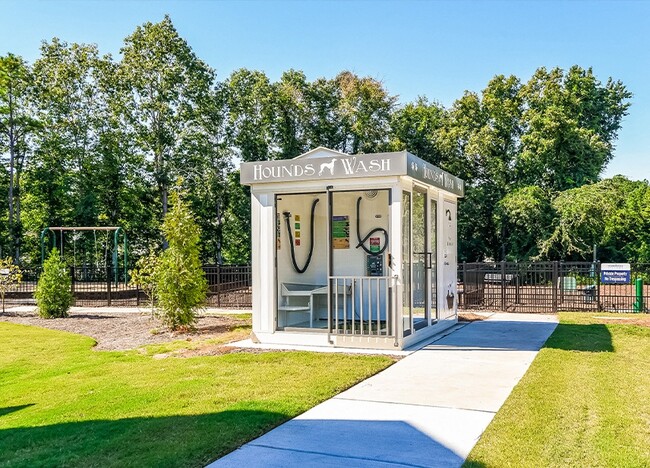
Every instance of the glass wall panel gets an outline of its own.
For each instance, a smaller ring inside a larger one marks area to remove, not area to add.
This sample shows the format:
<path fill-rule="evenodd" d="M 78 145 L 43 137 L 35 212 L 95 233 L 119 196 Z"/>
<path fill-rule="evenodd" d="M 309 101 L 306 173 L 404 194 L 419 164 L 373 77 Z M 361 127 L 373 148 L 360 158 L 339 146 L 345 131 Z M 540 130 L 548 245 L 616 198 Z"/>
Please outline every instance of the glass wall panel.
<path fill-rule="evenodd" d="M 403 287 L 402 310 L 403 331 L 405 336 L 412 333 L 412 314 L 411 281 L 411 198 L 410 192 L 403 191 L 402 200 L 402 280 Z"/>
<path fill-rule="evenodd" d="M 413 325 L 415 330 L 427 326 L 428 322 L 427 317 L 427 285 L 429 284 L 427 268 L 429 259 L 427 244 L 426 219 L 426 192 L 418 191 L 417 189 L 413 192 L 412 207 L 412 298 L 412 305 Z"/>
<path fill-rule="evenodd" d="M 389 235 L 390 225 L 389 212 L 390 190 L 386 189 L 357 191 L 338 191 L 332 193 L 332 276 L 330 280 L 330 311 L 332 329 L 338 333 L 357 335 L 378 335 L 387 334 L 389 325 L 394 328 L 394 320 L 389 315 L 389 298 L 388 283 L 385 278 L 391 276 L 387 259 L 389 254 Z"/>
<path fill-rule="evenodd" d="M 276 196 L 276 263 L 277 285 L 276 323 L 279 330 L 288 330 L 294 328 L 325 328 L 328 322 L 321 319 L 327 317 L 327 255 L 329 243 L 327 236 L 327 197 L 325 193 L 306 193 L 302 194 L 288 194 Z"/>

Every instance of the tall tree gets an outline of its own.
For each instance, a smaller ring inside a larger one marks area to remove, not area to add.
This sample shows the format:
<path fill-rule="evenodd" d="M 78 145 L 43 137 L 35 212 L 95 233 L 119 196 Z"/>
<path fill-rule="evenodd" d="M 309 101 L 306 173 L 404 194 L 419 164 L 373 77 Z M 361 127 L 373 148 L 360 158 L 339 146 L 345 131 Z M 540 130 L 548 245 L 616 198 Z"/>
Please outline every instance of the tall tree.
<path fill-rule="evenodd" d="M 224 245 L 223 254 L 223 258 L 226 263 L 244 264 L 251 262 L 251 213 L 250 188 L 239 184 L 239 171 L 234 171 L 228 175 L 227 186 L 227 207 L 224 214 L 223 233 L 223 241 Z"/>
<path fill-rule="evenodd" d="M 650 184 L 646 181 L 638 181 L 620 185 L 625 192 L 625 202 L 607 220 L 602 239 L 598 248 L 600 252 L 599 256 L 601 260 L 650 263 Z"/>
<path fill-rule="evenodd" d="M 20 182 L 27 154 L 30 149 L 30 138 L 34 131 L 38 128 L 38 124 L 33 115 L 33 111 L 29 103 L 29 96 L 32 85 L 32 77 L 30 69 L 23 59 L 11 54 L 0 58 L 0 149 L 6 149 L 8 156 L 8 226 L 14 262 L 18 262 L 20 258 L 20 244 L 22 233 L 20 194 Z"/>
<path fill-rule="evenodd" d="M 278 147 L 277 159 L 288 159 L 293 158 L 309 150 L 306 132 L 308 111 L 309 85 L 303 72 L 290 70 L 282 75 L 279 81 L 273 84 L 273 121 L 272 125 L 274 138 Z"/>
<path fill-rule="evenodd" d="M 491 80 L 481 94 L 467 92 L 453 104 L 439 138 L 442 155 L 441 167 L 467 181 L 466 193 L 459 212 L 459 242 L 461 259 L 480 260 L 487 257 L 500 258 L 504 256 L 504 239 L 507 234 L 495 225 L 494 211 L 498 203 L 514 185 L 511 167 L 519 147 L 520 119 L 523 105 L 518 95 L 520 84 L 516 77 L 499 75 Z"/>
<path fill-rule="evenodd" d="M 537 186 L 527 186 L 512 191 L 506 194 L 498 203 L 494 213 L 495 224 L 499 231 L 506 234 L 502 240 L 507 257 L 512 260 L 535 258 L 540 254 L 539 250 L 541 242 L 549 236 L 554 224 L 554 210 L 551 203 L 551 198 L 548 192 Z"/>
<path fill-rule="evenodd" d="M 123 57 L 118 70 L 119 79 L 127 94 L 122 106 L 123 115 L 130 128 L 136 147 L 145 154 L 151 166 L 151 173 L 158 192 L 162 215 L 166 214 L 168 206 L 168 193 L 170 185 L 183 171 L 198 165 L 196 160 L 209 156 L 195 152 L 195 138 L 203 138 L 207 134 L 202 127 L 202 114 L 205 107 L 210 105 L 212 84 L 214 79 L 214 71 L 197 57 L 186 41 L 179 36 L 168 15 L 159 23 L 145 23 L 124 40 L 125 44 L 121 51 Z"/>
<path fill-rule="evenodd" d="M 522 87 L 521 95 L 526 104 L 526 110 L 523 116 L 525 131 L 521 138 L 522 149 L 517 158 L 515 167 L 518 180 L 524 185 L 536 184 L 552 190 L 561 191 L 597 181 L 606 165 L 613 157 L 614 143 L 623 118 L 627 113 L 631 94 L 620 81 L 609 79 L 604 86 L 594 75 L 591 69 L 573 66 L 566 72 L 557 67 L 549 71 L 542 67 L 536 71 L 532 78 Z"/>
<path fill-rule="evenodd" d="M 391 116 L 390 127 L 390 148 L 395 151 L 407 150 L 428 162 L 439 166 L 443 160 L 443 151 L 440 147 L 440 133 L 446 123 L 446 112 L 443 106 L 435 102 L 431 103 L 424 97 L 418 97 L 416 101 L 405 105 L 395 110 Z"/>
<path fill-rule="evenodd" d="M 601 245 L 606 244 L 604 238 L 608 225 L 625 205 L 628 194 L 635 190 L 639 183 L 632 182 L 623 177 L 618 176 L 613 178 L 567 190 L 559 194 L 553 201 L 553 206 L 558 218 L 550 235 L 541 242 L 540 254 L 546 258 L 585 260 L 592 251 L 594 244 Z"/>
<path fill-rule="evenodd" d="M 195 160 L 197 165 L 191 170 L 184 171 L 183 176 L 188 198 L 202 233 L 202 244 L 201 255 L 204 262 L 209 263 L 222 263 L 224 213 L 227 205 L 229 188 L 227 181 L 228 174 L 232 169 L 226 131 L 226 110 L 227 94 L 224 86 L 220 83 L 211 93 L 212 97 L 209 103 L 203 109 L 200 128 L 202 133 L 188 141 L 188 151 L 205 156 Z"/>
<path fill-rule="evenodd" d="M 346 130 L 341 124 L 339 112 L 341 97 L 341 91 L 336 82 L 325 78 L 319 78 L 309 84 L 307 89 L 305 134 L 308 146 L 312 148 L 322 146 L 343 151 L 345 150 Z"/>
<path fill-rule="evenodd" d="M 340 90 L 341 96 L 338 111 L 341 126 L 347 130 L 340 150 L 352 154 L 373 152 L 385 148 L 388 143 L 388 139 L 390 116 L 396 102 L 396 97 L 390 95 L 380 82 L 369 77 L 361 78 L 347 70 L 339 74 L 334 80 Z"/>
<path fill-rule="evenodd" d="M 241 69 L 232 73 L 224 84 L 224 89 L 227 94 L 228 126 L 229 141 L 237 158 L 243 161 L 258 161 L 271 159 L 273 142 L 273 88 L 268 78 L 263 72 Z"/>
<path fill-rule="evenodd" d="M 609 79 L 606 85 L 601 85 L 591 71 L 575 66 L 568 71 L 539 69 L 528 82 L 522 85 L 516 77 L 495 76 L 481 94 L 467 93 L 450 108 L 446 125 L 439 132 L 443 168 L 464 178 L 468 184 L 459 216 L 460 257 L 472 260 L 488 257 L 506 258 L 508 246 L 516 246 L 508 239 L 520 229 L 504 220 L 503 216 L 495 211 L 501 201 L 515 190 L 536 185 L 551 198 L 559 191 L 596 181 L 607 162 L 611 159 L 618 130 L 629 105 L 630 94 L 620 82 Z M 544 232 L 540 232 L 537 241 L 541 241 Z M 512 197 L 507 204 L 514 207 Z"/>
<path fill-rule="evenodd" d="M 118 197 L 116 192 L 109 198 L 102 193 L 103 184 L 110 183 L 106 190 L 112 192 L 110 184 L 122 176 L 117 168 L 120 162 L 104 157 L 106 152 L 114 149 L 106 143 L 112 139 L 106 91 L 101 85 L 102 77 L 108 73 L 112 74 L 110 57 L 101 57 L 96 46 L 81 44 L 68 44 L 55 38 L 50 43 L 43 43 L 40 58 L 33 64 L 34 90 L 33 96 L 42 128 L 35 141 L 38 146 L 26 175 L 26 181 L 30 188 L 30 196 L 26 201 L 32 245 L 36 242 L 36 233 L 47 225 L 74 225 L 88 226 L 99 225 L 102 212 L 101 197 L 109 201 Z M 118 173 L 110 178 L 99 178 L 108 175 L 102 168 L 107 163 L 111 164 Z"/>

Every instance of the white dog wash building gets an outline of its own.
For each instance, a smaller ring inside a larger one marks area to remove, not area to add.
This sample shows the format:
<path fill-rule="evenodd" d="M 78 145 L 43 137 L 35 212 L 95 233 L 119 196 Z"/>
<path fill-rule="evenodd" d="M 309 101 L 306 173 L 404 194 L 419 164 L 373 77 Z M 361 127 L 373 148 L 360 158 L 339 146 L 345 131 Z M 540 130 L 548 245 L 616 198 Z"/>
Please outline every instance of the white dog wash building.
<path fill-rule="evenodd" d="M 456 270 L 457 266 L 456 225 L 457 200 L 465 193 L 463 181 L 405 151 L 401 152 L 350 155 L 324 148 L 318 148 L 290 160 L 241 163 L 241 184 L 251 185 L 252 201 L 253 330 L 253 339 L 263 343 L 276 344 L 401 349 L 439 332 L 457 322 Z"/>

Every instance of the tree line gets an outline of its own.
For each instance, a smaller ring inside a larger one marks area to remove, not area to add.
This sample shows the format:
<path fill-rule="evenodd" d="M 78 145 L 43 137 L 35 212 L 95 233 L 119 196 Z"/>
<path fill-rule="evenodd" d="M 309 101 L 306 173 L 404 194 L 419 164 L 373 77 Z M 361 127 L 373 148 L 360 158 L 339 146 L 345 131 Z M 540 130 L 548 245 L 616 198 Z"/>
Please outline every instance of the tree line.
<path fill-rule="evenodd" d="M 129 234 L 136 257 L 163 243 L 159 229 L 167 210 L 170 187 L 180 182 L 202 231 L 201 260 L 208 263 L 242 263 L 250 260 L 250 234 L 249 191 L 240 185 L 236 162 L 292 158 L 320 145 L 348 153 L 407 150 L 467 181 L 466 194 L 459 208 L 459 259 L 468 261 L 509 258 L 586 258 L 593 243 L 609 242 L 615 230 L 607 225 L 623 211 L 636 203 L 642 207 L 647 185 L 619 178 L 600 182 L 600 175 L 613 156 L 618 131 L 630 105 L 631 93 L 618 80 L 599 81 L 590 68 L 540 68 L 525 82 L 514 76 L 496 75 L 481 92 L 467 91 L 449 107 L 424 97 L 402 104 L 379 80 L 344 71 L 333 78 L 307 79 L 302 71 L 290 70 L 273 82 L 261 71 L 238 69 L 220 82 L 215 71 L 197 56 L 166 16 L 160 23 L 144 23 L 125 39 L 118 58 L 101 53 L 96 45 L 68 43 L 56 38 L 42 43 L 40 57 L 31 64 L 12 53 L 0 58 L 0 144 L 5 170 L 0 172 L 0 189 L 8 196 L 0 199 L 0 249 L 20 264 L 40 263 L 39 232 L 46 226 L 122 226 Z M 638 201 L 628 200 L 632 193 L 625 187 L 616 209 L 605 212 L 591 194 L 599 194 L 603 184 L 611 188 L 633 184 Z M 77 233 L 80 261 L 94 261 L 109 249 L 109 239 L 99 239 Z M 614 246 L 603 251 L 613 257 L 630 254 L 638 260 L 648 248 L 644 237 L 633 252 Z M 593 223 L 578 220 L 567 224 L 566 217 L 607 216 Z"/>

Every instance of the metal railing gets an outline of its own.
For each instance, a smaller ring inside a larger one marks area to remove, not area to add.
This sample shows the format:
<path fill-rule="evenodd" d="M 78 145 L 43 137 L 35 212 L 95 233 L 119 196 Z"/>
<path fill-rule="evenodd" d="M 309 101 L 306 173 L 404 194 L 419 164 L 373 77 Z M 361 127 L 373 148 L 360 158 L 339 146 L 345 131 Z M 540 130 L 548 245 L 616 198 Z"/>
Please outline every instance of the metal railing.
<path fill-rule="evenodd" d="M 125 283 L 122 274 L 117 283 L 113 281 L 114 275 L 113 268 L 109 268 L 86 266 L 72 266 L 68 268 L 71 281 L 71 289 L 77 306 L 141 306 L 147 299 L 143 290 L 136 284 Z M 207 305 L 226 308 L 252 308 L 252 278 L 250 265 L 207 265 L 203 267 L 208 285 Z M 23 278 L 21 283 L 17 285 L 6 294 L 6 303 L 11 304 L 35 304 L 34 294 L 42 269 L 36 266 L 35 268 L 21 268 Z"/>
<path fill-rule="evenodd" d="M 328 332 L 332 334 L 345 335 L 395 337 L 397 328 L 394 303 L 396 278 L 388 276 L 378 277 L 358 276 L 331 276 L 329 280 L 329 297 Z"/>
<path fill-rule="evenodd" d="M 630 281 L 620 284 L 604 284 L 601 280 L 601 262 L 556 262 L 517 262 L 461 263 L 458 269 L 459 297 L 459 308 L 467 310 L 476 309 L 534 313 L 566 311 L 648 312 L 650 304 L 650 264 L 640 263 L 631 263 Z M 642 279 L 645 283 L 638 293 L 635 284 L 637 279 Z"/>
<path fill-rule="evenodd" d="M 233 308 L 252 308 L 252 269 L 251 265 L 206 265 L 203 267 L 208 284 L 208 303 L 216 307 Z"/>

